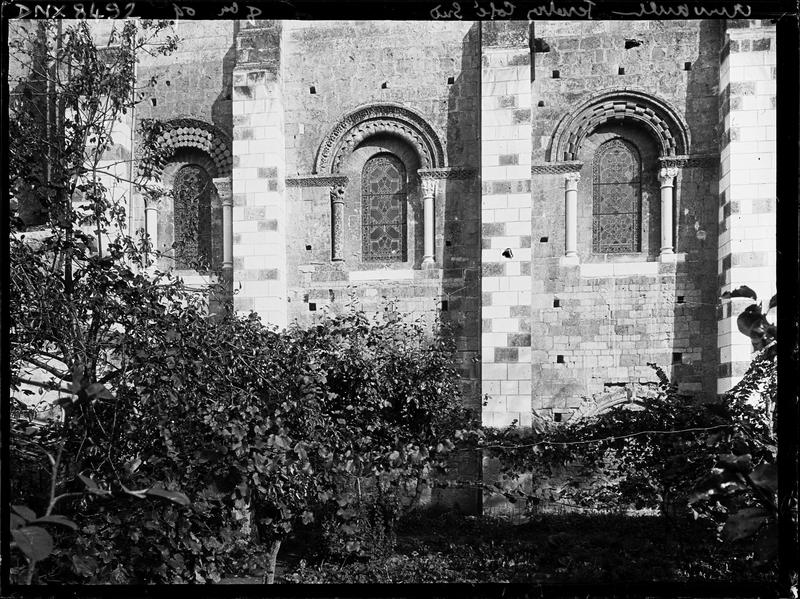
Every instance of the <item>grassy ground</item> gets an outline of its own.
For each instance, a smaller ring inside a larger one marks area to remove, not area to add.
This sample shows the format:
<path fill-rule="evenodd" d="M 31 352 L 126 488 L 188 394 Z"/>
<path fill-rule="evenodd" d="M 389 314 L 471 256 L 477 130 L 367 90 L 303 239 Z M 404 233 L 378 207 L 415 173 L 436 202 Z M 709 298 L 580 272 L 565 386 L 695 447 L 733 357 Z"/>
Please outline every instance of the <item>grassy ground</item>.
<path fill-rule="evenodd" d="M 728 581 L 774 580 L 774 571 L 754 568 L 750 563 L 747 545 L 717 542 L 715 529 L 707 523 L 688 519 L 674 520 L 658 516 L 580 515 L 576 514 L 548 515 L 519 526 L 500 519 L 443 514 L 417 516 L 402 522 L 394 549 L 371 557 L 342 557 L 337 559 L 299 543 L 289 544 L 282 558 L 277 582 L 322 583 L 473 582 L 592 582 L 648 582 L 656 580 L 686 581 L 698 579 Z"/>

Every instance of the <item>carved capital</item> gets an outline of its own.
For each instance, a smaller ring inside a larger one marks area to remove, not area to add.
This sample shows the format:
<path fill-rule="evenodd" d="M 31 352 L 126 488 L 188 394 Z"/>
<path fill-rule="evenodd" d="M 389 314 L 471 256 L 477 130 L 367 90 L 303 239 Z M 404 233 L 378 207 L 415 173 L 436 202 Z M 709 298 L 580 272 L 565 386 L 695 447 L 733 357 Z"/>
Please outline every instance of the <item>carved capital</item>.
<path fill-rule="evenodd" d="M 671 186 L 674 184 L 674 180 L 680 170 L 674 166 L 666 167 L 660 169 L 658 175 L 659 180 L 662 186 Z"/>
<path fill-rule="evenodd" d="M 575 188 L 580 180 L 581 176 L 579 172 L 572 171 L 574 172 L 569 172 L 564 175 L 566 186 L 569 187 Z"/>
<path fill-rule="evenodd" d="M 332 203 L 344 203 L 345 199 L 345 187 L 342 185 L 333 185 L 330 190 L 330 198 Z"/>
<path fill-rule="evenodd" d="M 232 205 L 232 184 L 230 178 L 224 177 L 226 178 L 214 178 L 213 182 L 222 205 Z"/>
<path fill-rule="evenodd" d="M 421 181 L 422 192 L 424 197 L 433 197 L 435 193 L 436 187 L 436 180 L 428 178 L 422 178 Z"/>

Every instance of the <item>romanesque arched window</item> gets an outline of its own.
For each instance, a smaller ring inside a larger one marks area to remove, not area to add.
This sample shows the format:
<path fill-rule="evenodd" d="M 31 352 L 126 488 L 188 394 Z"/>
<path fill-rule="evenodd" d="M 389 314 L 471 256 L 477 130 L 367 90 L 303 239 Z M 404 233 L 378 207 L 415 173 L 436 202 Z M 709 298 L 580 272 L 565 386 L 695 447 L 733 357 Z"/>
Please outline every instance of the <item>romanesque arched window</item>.
<path fill-rule="evenodd" d="M 407 181 L 406 170 L 402 162 L 396 157 L 390 154 L 379 154 L 367 160 L 362 171 L 361 199 L 362 217 L 362 261 L 404 261 L 406 252 L 407 224 Z"/>
<path fill-rule="evenodd" d="M 630 143 L 619 138 L 615 138 L 601 145 L 596 151 L 593 166 L 593 253 L 629 253 L 641 251 L 641 161 L 638 150 Z"/>
<path fill-rule="evenodd" d="M 174 196 L 174 238 L 176 245 L 176 267 L 180 269 L 204 267 L 210 267 L 212 259 L 212 212 L 211 208 L 212 182 L 211 178 L 205 169 L 195 164 L 189 164 L 180 168 L 175 175 L 173 184 Z"/>

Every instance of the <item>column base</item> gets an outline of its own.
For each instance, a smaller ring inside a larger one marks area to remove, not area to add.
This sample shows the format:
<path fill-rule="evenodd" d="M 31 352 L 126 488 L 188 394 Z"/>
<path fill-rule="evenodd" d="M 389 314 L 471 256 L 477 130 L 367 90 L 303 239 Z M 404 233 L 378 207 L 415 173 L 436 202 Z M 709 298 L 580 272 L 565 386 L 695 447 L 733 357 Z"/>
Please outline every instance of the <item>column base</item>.
<path fill-rule="evenodd" d="M 434 257 L 430 256 L 425 256 L 420 264 L 424 267 L 430 267 L 435 266 L 435 262 Z"/>
<path fill-rule="evenodd" d="M 560 266 L 576 266 L 580 264 L 578 255 L 570 256 L 564 256 L 560 257 L 559 262 Z"/>
<path fill-rule="evenodd" d="M 659 256 L 659 261 L 665 263 L 674 263 L 678 262 L 678 255 L 671 250 L 667 252 L 662 251 Z"/>

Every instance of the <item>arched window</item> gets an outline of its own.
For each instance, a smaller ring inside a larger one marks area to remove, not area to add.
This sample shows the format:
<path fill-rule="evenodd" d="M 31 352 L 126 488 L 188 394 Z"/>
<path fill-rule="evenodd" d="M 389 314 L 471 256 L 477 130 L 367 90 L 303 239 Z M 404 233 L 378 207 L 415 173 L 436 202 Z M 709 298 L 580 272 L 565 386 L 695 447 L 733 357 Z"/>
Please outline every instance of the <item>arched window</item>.
<path fill-rule="evenodd" d="M 362 213 L 362 261 L 404 261 L 406 252 L 407 224 L 407 180 L 405 167 L 399 159 L 390 154 L 378 154 L 367 161 L 362 170 L 361 201 Z"/>
<path fill-rule="evenodd" d="M 631 253 L 641 251 L 641 161 L 638 150 L 631 144 L 621 139 L 617 138 L 602 144 L 595 153 L 593 168 L 593 253 Z"/>
<path fill-rule="evenodd" d="M 173 184 L 174 196 L 174 239 L 176 243 L 176 267 L 180 269 L 204 267 L 210 267 L 212 260 L 212 213 L 211 208 L 212 180 L 205 169 L 195 164 L 190 164 L 180 168 L 175 175 Z"/>

